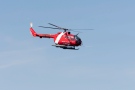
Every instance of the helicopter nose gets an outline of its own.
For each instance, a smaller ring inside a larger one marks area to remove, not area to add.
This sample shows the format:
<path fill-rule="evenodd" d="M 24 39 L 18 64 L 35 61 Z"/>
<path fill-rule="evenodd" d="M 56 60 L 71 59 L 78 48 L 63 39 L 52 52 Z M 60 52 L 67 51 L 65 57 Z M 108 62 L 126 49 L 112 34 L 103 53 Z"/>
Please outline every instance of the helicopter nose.
<path fill-rule="evenodd" d="M 76 42 L 78 46 L 82 44 L 82 41 L 81 40 L 77 40 Z"/>

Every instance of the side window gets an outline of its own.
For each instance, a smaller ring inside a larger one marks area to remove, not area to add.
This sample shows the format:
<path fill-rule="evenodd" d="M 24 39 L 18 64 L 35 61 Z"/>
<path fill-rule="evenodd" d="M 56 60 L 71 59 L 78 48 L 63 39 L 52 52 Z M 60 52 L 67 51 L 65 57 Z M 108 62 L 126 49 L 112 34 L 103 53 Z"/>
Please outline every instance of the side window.
<path fill-rule="evenodd" d="M 74 36 L 70 36 L 71 40 L 74 40 Z"/>
<path fill-rule="evenodd" d="M 65 36 L 67 35 L 63 36 L 67 39 L 71 40 L 75 40 L 74 36 Z"/>

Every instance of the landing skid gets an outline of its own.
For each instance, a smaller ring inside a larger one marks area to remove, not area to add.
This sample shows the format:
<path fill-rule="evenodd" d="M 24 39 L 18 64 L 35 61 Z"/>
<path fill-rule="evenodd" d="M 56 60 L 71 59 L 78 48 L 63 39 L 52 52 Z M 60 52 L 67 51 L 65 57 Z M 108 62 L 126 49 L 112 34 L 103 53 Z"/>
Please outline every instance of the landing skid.
<path fill-rule="evenodd" d="M 71 46 L 59 45 L 51 45 L 53 46 L 65 49 L 76 50 L 80 50 L 78 49 L 80 48 L 76 49 L 75 46 Z"/>

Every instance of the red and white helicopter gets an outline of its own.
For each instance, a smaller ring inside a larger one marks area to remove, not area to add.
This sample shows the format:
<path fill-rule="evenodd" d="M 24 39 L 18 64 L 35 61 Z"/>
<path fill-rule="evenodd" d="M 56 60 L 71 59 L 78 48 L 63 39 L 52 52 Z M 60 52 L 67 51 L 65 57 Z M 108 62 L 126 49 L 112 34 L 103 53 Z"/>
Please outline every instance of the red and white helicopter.
<path fill-rule="evenodd" d="M 40 26 L 38 27 L 47 28 L 54 29 L 65 30 L 63 32 L 59 32 L 56 34 L 39 34 L 35 32 L 32 26 L 34 25 L 31 23 L 30 24 L 30 30 L 31 34 L 35 37 L 44 38 L 53 38 L 54 39 L 55 45 L 51 45 L 53 46 L 65 49 L 69 49 L 78 50 L 78 49 L 74 48 L 82 45 L 82 41 L 78 36 L 78 34 L 74 35 L 73 33 L 72 35 L 70 31 L 73 31 L 73 29 L 62 28 L 53 24 L 49 23 L 48 24 L 53 26 L 55 27 L 48 27 Z M 90 29 L 85 29 L 88 30 L 92 30 Z"/>

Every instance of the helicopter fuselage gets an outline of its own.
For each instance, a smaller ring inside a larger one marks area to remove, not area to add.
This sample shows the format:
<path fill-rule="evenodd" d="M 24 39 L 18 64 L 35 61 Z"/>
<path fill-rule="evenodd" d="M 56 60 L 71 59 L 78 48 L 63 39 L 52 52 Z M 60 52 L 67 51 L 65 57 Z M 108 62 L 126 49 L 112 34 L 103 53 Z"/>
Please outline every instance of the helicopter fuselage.
<path fill-rule="evenodd" d="M 40 34 L 36 33 L 32 27 L 30 29 L 31 33 L 34 37 L 45 38 L 53 38 L 54 40 L 55 45 L 52 46 L 59 47 L 65 49 L 75 49 L 75 47 L 80 46 L 82 43 L 81 39 L 76 35 L 74 35 L 69 32 L 59 32 L 56 34 Z"/>

